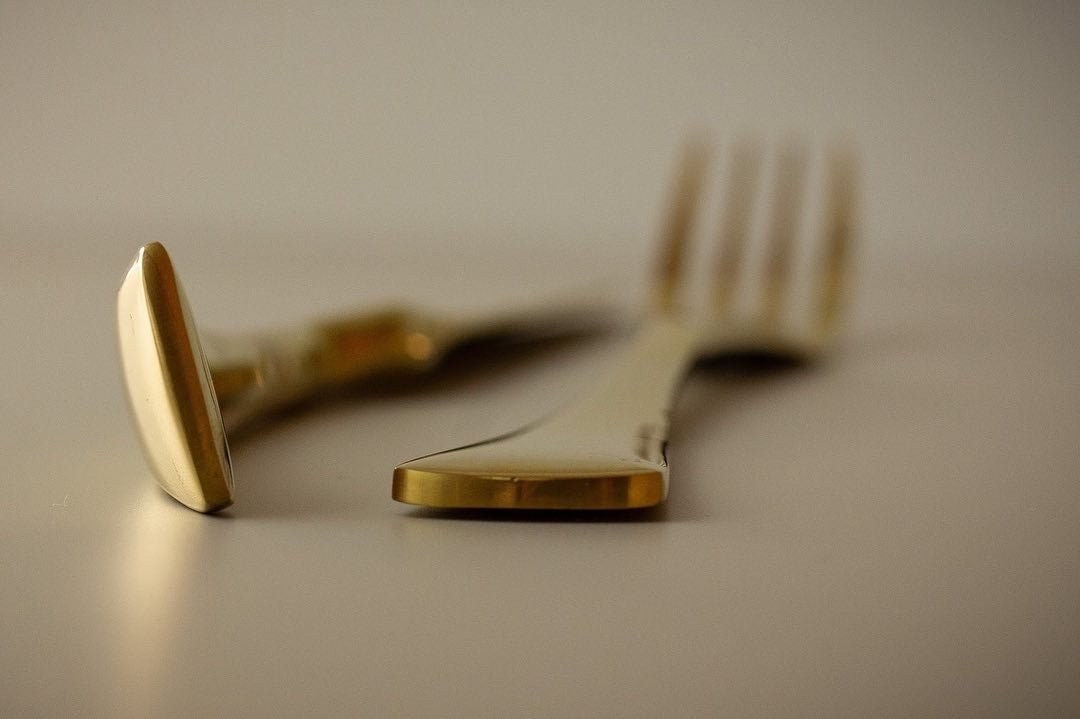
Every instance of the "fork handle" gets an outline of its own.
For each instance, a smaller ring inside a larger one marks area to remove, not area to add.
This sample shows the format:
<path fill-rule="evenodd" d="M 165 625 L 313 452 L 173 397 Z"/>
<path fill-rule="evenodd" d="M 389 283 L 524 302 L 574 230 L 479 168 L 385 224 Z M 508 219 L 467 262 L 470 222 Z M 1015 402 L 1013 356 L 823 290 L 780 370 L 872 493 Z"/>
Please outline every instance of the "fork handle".
<path fill-rule="evenodd" d="M 632 341 L 621 363 L 591 392 L 567 408 L 541 421 L 497 438 L 421 457 L 399 465 L 395 470 L 392 494 L 397 501 L 426 506 L 531 509 L 624 509 L 654 506 L 667 496 L 669 475 L 665 454 L 671 405 L 682 377 L 692 362 L 700 343 L 700 332 L 695 327 L 662 314 L 648 322 Z"/>

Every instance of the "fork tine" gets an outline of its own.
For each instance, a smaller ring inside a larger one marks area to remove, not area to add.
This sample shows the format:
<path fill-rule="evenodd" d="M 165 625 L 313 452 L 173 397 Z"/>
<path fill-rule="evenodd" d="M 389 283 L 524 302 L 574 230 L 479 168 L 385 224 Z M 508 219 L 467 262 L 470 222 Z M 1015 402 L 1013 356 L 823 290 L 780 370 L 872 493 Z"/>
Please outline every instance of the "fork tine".
<path fill-rule="evenodd" d="M 846 284 L 854 231 L 854 218 L 856 210 L 855 183 L 856 162 L 854 153 L 850 147 L 836 148 L 830 155 L 828 165 L 828 182 L 824 231 L 824 245 L 819 292 L 819 341 L 824 342 L 830 339 L 836 328 Z"/>
<path fill-rule="evenodd" d="M 731 171 L 718 241 L 719 245 L 713 289 L 713 305 L 716 312 L 721 315 L 728 314 L 731 309 L 751 218 L 760 170 L 760 149 L 755 142 L 745 140 L 738 143 L 733 152 Z"/>
<path fill-rule="evenodd" d="M 801 142 L 791 141 L 781 152 L 778 162 L 778 172 L 773 199 L 773 211 L 769 233 L 769 250 L 765 272 L 763 304 L 763 321 L 766 327 L 775 328 L 779 324 L 790 277 L 795 231 L 801 209 L 806 161 L 806 150 Z"/>
<path fill-rule="evenodd" d="M 660 242 L 660 251 L 656 268 L 654 307 L 657 311 L 668 312 L 675 309 L 679 286 L 682 280 L 687 240 L 701 195 L 707 161 L 708 149 L 704 141 L 697 140 L 686 143 L 678 174 L 672 205 L 666 220 L 666 226 Z"/>

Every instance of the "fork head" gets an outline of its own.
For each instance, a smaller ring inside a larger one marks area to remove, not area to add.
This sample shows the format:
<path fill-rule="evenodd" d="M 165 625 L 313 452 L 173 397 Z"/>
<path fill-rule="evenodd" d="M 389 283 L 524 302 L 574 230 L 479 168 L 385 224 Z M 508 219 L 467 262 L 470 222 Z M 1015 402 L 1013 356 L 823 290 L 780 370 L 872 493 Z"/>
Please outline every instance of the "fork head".
<path fill-rule="evenodd" d="M 707 307 L 701 313 L 703 355 L 753 355 L 785 360 L 808 361 L 824 351 L 835 337 L 847 288 L 855 212 L 855 155 L 849 146 L 836 146 L 827 153 L 822 215 L 818 230 L 820 251 L 812 267 L 808 304 L 800 319 L 794 321 L 793 293 L 809 156 L 802 142 L 790 142 L 778 150 L 772 181 L 770 211 L 764 222 L 765 247 L 759 272 L 752 271 L 748 246 L 752 234 L 761 178 L 762 152 L 756 144 L 744 141 L 736 145 L 731 155 L 727 190 L 717 234 L 717 255 L 711 268 L 712 290 Z M 686 146 L 665 231 L 661 236 L 654 280 L 653 311 L 662 314 L 684 314 L 678 298 L 686 282 L 687 246 L 704 188 L 709 149 L 699 140 Z M 750 290 L 750 309 L 741 308 L 737 301 L 741 284 Z"/>

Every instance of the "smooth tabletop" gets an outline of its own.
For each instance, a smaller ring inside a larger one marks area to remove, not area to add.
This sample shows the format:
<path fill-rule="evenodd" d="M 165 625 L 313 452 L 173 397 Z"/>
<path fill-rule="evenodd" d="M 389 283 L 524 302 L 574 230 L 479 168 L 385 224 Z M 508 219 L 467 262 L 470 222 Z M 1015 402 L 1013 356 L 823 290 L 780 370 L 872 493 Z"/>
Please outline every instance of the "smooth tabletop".
<path fill-rule="evenodd" d="M 663 10 L 618 4 L 410 6 L 110 5 L 90 10 L 10 1 L 0 6 L 0 716 L 321 716 L 434 717 L 1076 716 L 1080 711 L 1080 179 L 1080 13 L 1070 3 L 832 6 L 687 3 Z M 658 509 L 624 514 L 436 512 L 392 502 L 390 477 L 397 462 L 505 432 L 557 408 L 592 384 L 625 345 L 619 332 L 551 344 L 466 353 L 428 382 L 350 395 L 275 422 L 232 442 L 237 504 L 216 517 L 189 512 L 154 486 L 128 414 L 116 351 L 115 291 L 138 246 L 156 240 L 168 246 L 199 326 L 224 331 L 275 326 L 334 311 L 404 301 L 455 313 L 596 284 L 627 309 L 640 306 L 679 143 L 688 132 L 713 132 L 721 177 L 725 148 L 746 129 L 768 145 L 799 130 L 814 149 L 842 134 L 860 149 L 862 231 L 850 317 L 838 350 L 815 367 L 745 376 L 701 368 L 692 374 L 672 415 L 670 499 Z"/>

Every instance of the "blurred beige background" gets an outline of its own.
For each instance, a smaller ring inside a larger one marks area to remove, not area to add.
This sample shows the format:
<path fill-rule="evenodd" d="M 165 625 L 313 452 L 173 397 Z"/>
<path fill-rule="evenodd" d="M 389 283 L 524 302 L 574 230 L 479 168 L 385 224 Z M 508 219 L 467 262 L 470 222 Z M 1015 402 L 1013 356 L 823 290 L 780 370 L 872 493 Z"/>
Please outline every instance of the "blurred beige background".
<path fill-rule="evenodd" d="M 1074 3 L 184 3 L 46 3 L 0 0 L 0 715 L 11 716 L 913 716 L 1075 716 L 1080 710 L 1080 418 L 1080 335 L 1074 315 L 1080 299 L 1080 11 Z M 799 133 L 818 147 L 842 135 L 861 148 L 864 232 L 854 313 L 843 351 L 819 370 L 737 385 L 705 372 L 693 375 L 675 415 L 672 497 L 663 511 L 625 521 L 435 517 L 389 500 L 389 473 L 397 461 L 501 432 L 557 406 L 604 369 L 621 345 L 612 337 L 457 373 L 418 392 L 350 401 L 280 423 L 234 449 L 239 499 L 226 518 L 196 516 L 153 489 L 129 422 L 113 344 L 113 294 L 135 249 L 153 239 L 169 246 L 201 325 L 228 330 L 274 324 L 340 308 L 403 298 L 452 309 L 488 305 L 602 278 L 636 302 L 679 142 L 690 131 L 712 132 L 720 146 L 747 131 L 769 140 Z"/>

